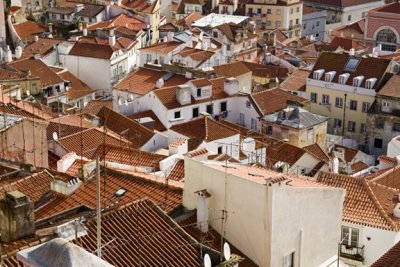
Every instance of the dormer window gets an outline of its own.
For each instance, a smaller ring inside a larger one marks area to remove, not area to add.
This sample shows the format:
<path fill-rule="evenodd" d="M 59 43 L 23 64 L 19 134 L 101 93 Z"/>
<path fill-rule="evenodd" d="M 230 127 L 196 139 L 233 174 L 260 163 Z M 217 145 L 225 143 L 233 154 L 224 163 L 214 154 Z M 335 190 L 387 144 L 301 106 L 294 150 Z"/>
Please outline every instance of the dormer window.
<path fill-rule="evenodd" d="M 326 70 L 321 69 L 319 70 L 317 70 L 313 72 L 313 79 L 318 80 L 320 80 L 322 76 L 325 71 Z"/>
<path fill-rule="evenodd" d="M 349 73 L 346 73 L 339 75 L 339 83 L 342 84 L 346 84 L 348 79 L 350 75 Z"/>
<path fill-rule="evenodd" d="M 368 89 L 373 89 L 374 86 L 377 80 L 376 78 L 369 78 L 371 79 L 367 79 L 366 82 L 365 88 Z"/>
<path fill-rule="evenodd" d="M 331 72 L 327 72 L 325 75 L 325 81 L 328 82 L 332 82 L 332 81 L 336 74 L 336 71 L 329 71 Z"/>
<path fill-rule="evenodd" d="M 353 86 L 360 87 L 361 84 L 364 79 L 364 76 L 356 76 L 358 77 L 354 77 L 353 80 Z"/>

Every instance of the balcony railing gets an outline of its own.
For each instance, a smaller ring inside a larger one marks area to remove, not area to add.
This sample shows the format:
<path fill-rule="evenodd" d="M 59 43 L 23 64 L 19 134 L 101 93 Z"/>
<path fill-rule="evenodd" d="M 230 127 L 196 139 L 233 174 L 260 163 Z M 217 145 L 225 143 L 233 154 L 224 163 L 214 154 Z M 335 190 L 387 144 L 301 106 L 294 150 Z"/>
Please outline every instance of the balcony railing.
<path fill-rule="evenodd" d="M 353 246 L 341 245 L 340 252 L 340 256 L 344 258 L 350 259 L 362 262 L 364 259 L 364 246 L 360 247 Z"/>

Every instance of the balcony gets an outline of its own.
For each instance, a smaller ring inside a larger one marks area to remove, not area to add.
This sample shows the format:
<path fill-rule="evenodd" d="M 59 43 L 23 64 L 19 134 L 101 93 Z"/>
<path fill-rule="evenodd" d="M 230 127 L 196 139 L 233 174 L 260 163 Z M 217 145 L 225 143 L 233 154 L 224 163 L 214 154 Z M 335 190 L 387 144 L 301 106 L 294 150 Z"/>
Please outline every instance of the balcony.
<path fill-rule="evenodd" d="M 358 261 L 362 262 L 363 260 L 364 262 L 364 246 L 360 247 L 351 246 L 345 245 L 341 245 L 340 250 L 340 257 L 341 257 Z"/>

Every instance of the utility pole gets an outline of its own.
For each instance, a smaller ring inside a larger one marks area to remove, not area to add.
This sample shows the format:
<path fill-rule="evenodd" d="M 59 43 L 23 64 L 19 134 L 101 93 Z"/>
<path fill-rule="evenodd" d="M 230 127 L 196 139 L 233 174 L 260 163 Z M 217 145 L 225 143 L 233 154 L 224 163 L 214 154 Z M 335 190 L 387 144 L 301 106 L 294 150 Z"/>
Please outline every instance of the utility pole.
<path fill-rule="evenodd" d="M 101 215 L 100 190 L 100 167 L 99 158 L 96 158 L 96 179 L 97 185 L 96 183 L 97 199 L 97 255 L 100 259 L 102 257 L 101 252 Z"/>

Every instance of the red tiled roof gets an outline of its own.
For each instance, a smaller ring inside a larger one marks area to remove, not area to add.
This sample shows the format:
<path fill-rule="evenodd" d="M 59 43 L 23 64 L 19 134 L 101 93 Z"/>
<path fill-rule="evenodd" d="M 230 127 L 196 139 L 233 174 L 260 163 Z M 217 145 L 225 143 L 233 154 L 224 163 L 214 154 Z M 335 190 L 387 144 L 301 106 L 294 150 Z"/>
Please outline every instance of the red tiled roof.
<path fill-rule="evenodd" d="M 203 116 L 205 117 L 193 120 L 183 123 L 172 126 L 170 129 L 171 130 L 189 138 L 189 150 L 195 149 L 204 141 L 209 142 L 229 137 L 236 135 L 239 135 L 239 132 L 232 129 L 220 123 L 213 120 L 207 116 Z"/>
<path fill-rule="evenodd" d="M 27 42 L 33 40 L 34 35 L 40 34 L 48 31 L 47 27 L 45 27 L 35 22 L 29 20 L 18 24 L 14 24 L 13 26 L 16 32 L 20 38 L 23 42 Z"/>
<path fill-rule="evenodd" d="M 366 179 L 330 173 L 321 172 L 317 180 L 319 182 L 331 186 L 345 189 L 346 193 L 343 209 L 343 220 L 347 222 L 371 227 L 393 231 L 399 231 L 400 219 L 393 216 L 393 211 L 398 201 L 398 197 L 399 191 L 394 189 L 389 188 L 367 180 Z"/>
<path fill-rule="evenodd" d="M 30 71 L 32 75 L 39 77 L 41 81 L 43 87 L 50 85 L 54 85 L 59 83 L 63 83 L 63 79 L 58 75 L 40 59 L 28 58 L 30 59 L 23 59 L 9 63 L 9 66 L 17 70 L 21 71 L 25 71 L 29 70 Z"/>
<path fill-rule="evenodd" d="M 377 0 L 308 0 L 306 1 L 322 5 L 323 6 L 330 6 L 337 7 L 341 8 L 350 7 L 367 4 L 367 3 L 380 2 Z"/>
<path fill-rule="evenodd" d="M 176 90 L 177 86 L 170 86 L 172 87 L 167 87 L 155 90 L 154 89 L 154 93 L 165 107 L 168 109 L 172 109 L 176 108 L 181 107 L 181 104 L 177 101 L 176 96 Z M 195 100 L 192 96 L 190 105 L 197 103 L 201 103 L 208 102 L 211 100 L 221 99 L 231 97 L 224 92 L 224 85 L 225 77 L 221 77 L 215 79 L 209 80 L 212 85 L 212 94 L 211 98 L 208 98 L 200 100 Z"/>
<path fill-rule="evenodd" d="M 334 145 L 334 150 L 338 149 L 336 148 L 340 148 L 344 149 L 344 160 L 349 163 L 350 161 L 351 163 L 357 154 L 358 152 L 358 150 L 345 146 L 337 144 Z"/>
<path fill-rule="evenodd" d="M 356 173 L 365 169 L 369 167 L 367 164 L 361 161 L 356 161 L 358 162 L 353 163 L 351 166 L 352 173 Z"/>
<path fill-rule="evenodd" d="M 104 245 L 102 258 L 114 266 L 165 266 L 188 267 L 199 267 L 203 266 L 202 255 L 208 248 L 207 247 L 201 248 L 201 245 L 185 231 L 185 229 L 180 227 L 157 206 L 150 200 L 145 199 L 113 211 L 102 215 L 102 234 L 102 242 L 110 245 Z M 77 245 L 81 246 L 87 250 L 92 251 L 96 246 L 96 220 L 92 219 L 86 223 L 88 234 L 81 237 L 73 241 Z M 217 258 L 220 254 L 216 254 Z"/>
<path fill-rule="evenodd" d="M 153 52 L 159 54 L 167 54 L 171 52 L 175 49 L 182 45 L 182 43 L 177 41 L 171 41 L 167 42 L 158 43 L 148 46 L 144 47 L 139 50 L 142 52 Z"/>
<path fill-rule="evenodd" d="M 121 27 L 128 28 L 126 29 L 137 31 L 147 28 L 147 24 L 143 21 L 133 17 L 127 15 L 122 13 L 108 21 L 102 22 L 95 24 L 90 25 L 87 30 L 106 29 L 111 29 Z"/>
<path fill-rule="evenodd" d="M 180 159 L 176 161 L 173 167 L 166 178 L 177 181 L 182 181 L 185 175 L 184 164 L 184 160 L 182 159 Z"/>
<path fill-rule="evenodd" d="M 157 11 L 155 8 L 157 4 L 158 0 L 154 0 L 150 2 L 152 3 L 149 5 L 147 0 L 136 0 L 138 1 L 123 0 L 122 3 L 122 5 L 126 8 L 132 9 L 136 11 L 139 11 L 144 13 L 151 14 Z"/>
<path fill-rule="evenodd" d="M 30 114 L 36 118 L 36 117 L 40 118 L 44 120 L 48 120 L 53 118 L 58 115 L 52 112 L 50 107 L 40 104 L 24 101 L 16 101 L 4 94 L 0 94 L 0 103 L 8 105 L 7 109 L 9 112 L 11 108 L 14 108 L 18 110 L 17 112 L 23 112 L 23 114 L 27 114 L 26 113 Z M 15 113 L 11 113 L 9 114 L 13 114 Z"/>
<path fill-rule="evenodd" d="M 136 120 L 141 118 L 145 118 L 148 117 L 154 120 L 154 129 L 158 131 L 163 132 L 167 130 L 164 125 L 163 125 L 159 119 L 152 110 L 147 110 L 149 111 L 145 111 L 129 115 L 127 117 L 132 120 Z"/>
<path fill-rule="evenodd" d="M 131 166 L 140 167 L 149 167 L 154 168 L 155 172 L 159 170 L 159 162 L 166 158 L 166 156 L 157 154 L 151 153 L 137 149 L 106 144 L 106 145 L 100 145 L 94 154 L 94 158 L 99 158 L 103 160 L 114 162 Z"/>
<path fill-rule="evenodd" d="M 139 68 L 139 69 L 130 73 L 122 80 L 113 87 L 118 90 L 128 91 L 140 95 L 144 95 L 153 90 L 157 89 L 156 85 L 157 81 L 165 76 L 168 72 L 149 69 L 143 68 Z M 179 85 L 187 82 L 189 80 L 182 75 L 175 74 L 164 81 L 164 87 Z"/>
<path fill-rule="evenodd" d="M 247 62 L 243 61 L 242 63 L 250 70 L 252 71 L 252 75 L 255 76 L 266 78 L 273 78 L 277 77 L 282 80 L 289 76 L 289 70 L 286 68 L 278 66 L 270 66 L 251 62 Z"/>
<path fill-rule="evenodd" d="M 395 245 L 388 251 L 382 256 L 374 263 L 370 266 L 373 267 L 396 267 L 400 266 L 400 242 L 399 242 Z"/>
<path fill-rule="evenodd" d="M 400 12 L 400 6 L 399 2 L 395 1 L 394 1 L 391 3 L 387 4 L 383 6 L 378 7 L 370 11 L 375 12 L 379 12 L 395 14 L 399 14 Z M 389 16 L 391 15 L 386 15 Z"/>
<path fill-rule="evenodd" d="M 76 56 L 87 57 L 103 59 L 110 59 L 114 52 L 113 48 L 107 44 L 86 43 L 84 42 L 76 42 L 74 46 L 72 48 L 69 53 L 69 55 Z"/>
<path fill-rule="evenodd" d="M 74 134 L 78 132 L 82 129 L 86 129 L 96 127 L 84 119 L 76 115 L 67 115 L 49 120 L 49 124 L 46 130 L 47 134 L 47 140 L 53 140 L 53 133 L 56 132 L 58 136 L 58 138 L 60 138 Z"/>
<path fill-rule="evenodd" d="M 85 83 L 77 77 L 68 71 L 65 71 L 59 74 L 60 77 L 67 81 L 71 81 L 71 86 L 67 92 L 69 101 L 70 100 L 72 100 L 80 98 L 90 94 L 93 94 L 95 91 Z"/>
<path fill-rule="evenodd" d="M 251 94 L 252 99 L 256 105 L 260 113 L 264 115 L 270 114 L 286 108 L 288 103 L 294 103 L 302 105 L 306 103 L 308 100 L 298 96 L 294 95 L 283 90 L 278 88 L 269 89 L 258 92 Z"/>
<path fill-rule="evenodd" d="M 167 212 L 171 212 L 180 206 L 182 202 L 182 190 L 174 188 L 158 183 L 134 176 L 118 172 L 108 169 L 101 176 L 102 185 L 101 186 L 101 204 L 102 208 L 111 207 L 117 205 L 124 205 L 147 197 L 153 201 Z M 35 213 L 36 219 L 41 220 L 77 207 L 83 205 L 94 210 L 96 207 L 96 179 L 92 179 L 84 183 L 68 197 L 56 199 Z M 119 197 L 115 195 L 116 191 L 122 188 L 128 191 L 123 196 Z M 103 186 L 106 182 L 106 187 Z"/>
<path fill-rule="evenodd" d="M 123 134 L 125 138 L 132 142 L 132 147 L 139 148 L 145 144 L 154 136 L 154 132 L 147 128 L 142 125 L 136 121 L 134 121 L 125 116 L 106 107 L 103 107 L 98 114 L 99 118 L 101 119 L 101 123 L 109 129 L 119 134 Z"/>
<path fill-rule="evenodd" d="M 97 115 L 103 106 L 108 108 L 112 109 L 112 100 L 108 100 L 96 99 L 98 100 L 93 100 L 86 105 L 81 111 L 82 114 L 86 114 Z"/>
<path fill-rule="evenodd" d="M 185 28 L 189 29 L 193 28 L 190 26 L 196 21 L 202 18 L 203 18 L 202 14 L 198 12 L 192 12 L 177 22 L 176 24 Z"/>
<path fill-rule="evenodd" d="M 314 156 L 318 159 L 325 162 L 325 163 L 329 163 L 330 159 L 328 155 L 317 143 L 311 145 L 303 147 L 303 149 L 304 149 L 308 152 Z"/>
<path fill-rule="evenodd" d="M 65 137 L 60 138 L 56 142 L 58 143 L 68 151 L 66 152 L 76 152 L 76 154 L 81 155 L 87 158 L 92 159 L 95 152 L 97 148 L 105 142 L 106 144 L 119 145 L 126 145 L 125 139 L 118 139 L 117 137 L 110 135 L 109 131 L 106 132 L 106 135 L 102 130 L 95 128 L 90 128 Z M 82 149 L 81 146 L 81 141 L 82 143 Z"/>
<path fill-rule="evenodd" d="M 53 46 L 58 44 L 62 42 L 64 40 L 52 38 L 38 38 L 38 41 L 36 41 L 32 42 L 25 47 L 23 51 L 21 59 L 22 58 L 30 58 L 36 54 L 38 54 L 42 56 L 44 56 L 51 52 L 54 48 Z"/>
<path fill-rule="evenodd" d="M 231 77 L 235 77 L 243 75 L 247 73 L 251 72 L 251 71 L 243 62 L 239 61 L 231 63 L 230 63 L 213 67 L 215 73 L 216 73 L 220 76 Z"/>
<path fill-rule="evenodd" d="M 305 92 L 306 90 L 306 85 L 307 79 L 310 74 L 310 71 L 303 69 L 297 69 L 290 75 L 281 83 L 280 88 L 284 90 L 298 91 Z"/>
<path fill-rule="evenodd" d="M 393 75 L 389 80 L 381 89 L 377 94 L 379 96 L 388 97 L 393 98 L 400 99 L 400 76 L 398 75 Z"/>

